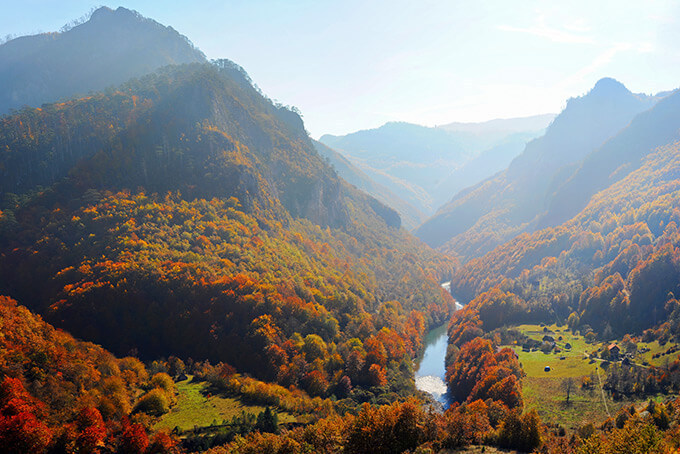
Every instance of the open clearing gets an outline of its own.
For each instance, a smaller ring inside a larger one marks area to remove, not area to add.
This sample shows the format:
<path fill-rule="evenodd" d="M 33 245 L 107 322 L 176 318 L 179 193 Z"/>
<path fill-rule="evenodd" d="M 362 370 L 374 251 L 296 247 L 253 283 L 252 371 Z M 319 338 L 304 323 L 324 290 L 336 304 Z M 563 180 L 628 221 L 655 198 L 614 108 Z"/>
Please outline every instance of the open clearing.
<path fill-rule="evenodd" d="M 256 415 L 263 411 L 266 407 L 244 404 L 240 399 L 218 395 L 211 395 L 208 390 L 208 382 L 192 382 L 191 376 L 187 380 L 176 382 L 178 394 L 177 404 L 155 424 L 154 429 L 173 429 L 177 426 L 182 432 L 197 427 L 208 427 L 215 424 L 220 424 L 224 421 L 230 421 L 235 415 L 240 415 L 242 411 Z M 279 424 L 297 421 L 295 417 L 288 413 L 278 411 Z"/>
<path fill-rule="evenodd" d="M 511 345 L 517 354 L 526 376 L 522 381 L 526 409 L 536 409 L 544 422 L 558 423 L 568 429 L 575 429 L 587 423 L 600 424 L 610 416 L 614 416 L 622 408 L 634 404 L 638 405 L 649 400 L 625 400 L 613 401 L 605 391 L 609 415 L 604 404 L 597 376 L 598 369 L 603 381 L 607 372 L 600 368 L 600 361 L 591 361 L 586 355 L 599 347 L 595 344 L 587 344 L 582 336 L 576 335 L 567 330 L 566 326 L 549 325 L 545 327 L 537 325 L 522 325 L 513 327 L 533 339 L 540 340 L 547 334 L 555 339 L 556 346 L 562 351 L 558 353 L 553 352 L 546 354 L 539 350 L 528 352 L 523 351 L 521 346 Z M 573 379 L 569 405 L 566 402 L 565 379 Z M 582 377 L 592 377 L 593 388 L 589 389 L 580 388 Z M 667 348 L 667 346 L 649 352 L 649 356 Z M 567 343 L 571 344 L 571 349 L 564 349 Z M 546 366 L 550 366 L 551 372 L 544 371 Z"/>

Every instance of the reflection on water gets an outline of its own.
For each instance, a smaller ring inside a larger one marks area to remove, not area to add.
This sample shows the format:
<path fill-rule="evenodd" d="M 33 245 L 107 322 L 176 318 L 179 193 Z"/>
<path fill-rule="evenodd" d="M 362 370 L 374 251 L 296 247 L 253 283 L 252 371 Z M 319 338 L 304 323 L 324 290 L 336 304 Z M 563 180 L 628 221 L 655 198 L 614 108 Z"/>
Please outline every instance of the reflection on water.
<path fill-rule="evenodd" d="M 424 340 L 425 348 L 423 355 L 416 364 L 415 381 L 417 389 L 431 394 L 437 401 L 442 403 L 446 409 L 450 402 L 445 381 L 445 360 L 448 342 L 447 331 L 448 322 L 432 330 L 427 334 Z M 441 286 L 450 293 L 450 286 L 450 282 L 445 282 Z M 464 307 L 456 300 L 456 311 Z"/>
<path fill-rule="evenodd" d="M 423 356 L 416 365 L 415 381 L 417 388 L 430 394 L 438 401 L 442 403 L 446 408 L 448 404 L 447 388 L 444 381 L 445 373 L 445 358 L 447 346 L 447 323 L 429 332 L 425 338 L 425 350 Z"/>

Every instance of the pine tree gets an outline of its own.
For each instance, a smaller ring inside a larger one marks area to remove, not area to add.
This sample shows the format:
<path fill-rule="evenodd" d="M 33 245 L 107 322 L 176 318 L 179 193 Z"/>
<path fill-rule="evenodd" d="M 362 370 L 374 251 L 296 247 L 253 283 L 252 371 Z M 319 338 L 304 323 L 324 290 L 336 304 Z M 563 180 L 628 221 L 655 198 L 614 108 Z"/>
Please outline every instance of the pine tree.
<path fill-rule="evenodd" d="M 263 412 L 258 415 L 256 424 L 255 428 L 261 432 L 267 432 L 277 434 L 279 433 L 278 420 L 278 416 L 276 412 L 272 411 L 268 405 Z"/>

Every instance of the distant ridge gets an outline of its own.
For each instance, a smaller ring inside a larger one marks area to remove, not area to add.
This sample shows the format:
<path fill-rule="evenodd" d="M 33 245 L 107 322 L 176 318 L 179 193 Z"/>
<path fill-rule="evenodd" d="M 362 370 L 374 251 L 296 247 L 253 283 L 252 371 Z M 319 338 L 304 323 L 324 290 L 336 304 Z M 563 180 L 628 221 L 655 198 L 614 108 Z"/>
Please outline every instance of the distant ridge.
<path fill-rule="evenodd" d="M 548 127 L 557 114 L 551 113 L 543 114 L 524 117 L 495 119 L 481 122 L 454 122 L 447 124 L 438 126 L 438 128 L 454 131 L 462 131 L 479 134 L 479 133 L 498 132 L 510 132 L 540 130 Z"/>
<path fill-rule="evenodd" d="M 318 141 L 313 141 L 316 151 L 327 160 L 344 180 L 362 190 L 398 212 L 402 220 L 403 226 L 409 230 L 413 229 L 425 220 L 425 215 L 413 206 L 399 197 L 392 191 L 386 187 L 376 182 L 339 153 L 331 148 Z"/>
<path fill-rule="evenodd" d="M 16 38 L 0 45 L 0 115 L 28 104 L 32 107 L 120 84 L 131 78 L 148 74 L 163 66 L 206 61 L 204 54 L 193 46 L 188 39 L 170 27 L 166 27 L 151 19 L 145 18 L 136 12 L 122 7 L 113 10 L 107 7 L 101 7 L 93 12 L 87 21 L 61 33 L 47 33 Z"/>
<path fill-rule="evenodd" d="M 482 255 L 520 233 L 533 230 L 550 203 L 550 196 L 572 174 L 575 166 L 590 153 L 627 126 L 636 115 L 654 106 L 659 98 L 631 93 L 624 85 L 614 79 L 606 78 L 601 80 L 585 95 L 569 100 L 566 107 L 552 122 L 544 135 L 528 143 L 522 153 L 513 160 L 506 170 L 478 184 L 460 192 L 434 216 L 417 229 L 416 235 L 432 246 L 439 247 L 466 259 Z"/>
<path fill-rule="evenodd" d="M 529 117 L 493 120 L 481 123 L 452 123 L 444 126 L 430 127 L 403 122 L 389 122 L 378 128 L 354 132 L 343 136 L 325 135 L 320 138 L 321 142 L 337 151 L 377 183 L 385 187 L 422 213 L 430 216 L 457 191 L 468 185 L 474 184 L 506 167 L 509 162 L 523 150 L 525 144 L 533 138 L 540 136 L 554 117 L 553 113 Z M 401 212 L 406 219 L 410 214 Z"/>

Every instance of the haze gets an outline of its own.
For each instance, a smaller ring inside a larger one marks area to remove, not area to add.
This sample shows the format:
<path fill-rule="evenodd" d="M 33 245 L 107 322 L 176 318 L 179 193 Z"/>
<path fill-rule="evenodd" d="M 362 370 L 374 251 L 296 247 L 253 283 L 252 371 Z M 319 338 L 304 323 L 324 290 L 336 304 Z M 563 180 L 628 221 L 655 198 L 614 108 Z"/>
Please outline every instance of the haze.
<path fill-rule="evenodd" d="M 176 29 L 212 58 L 228 58 L 243 66 L 266 94 L 285 104 L 295 105 L 303 112 L 306 128 L 315 137 L 376 127 L 388 121 L 406 121 L 430 126 L 455 121 L 468 122 L 560 111 L 568 98 L 587 91 L 600 77 L 609 76 L 624 81 L 633 92 L 654 93 L 676 87 L 680 72 L 679 30 L 680 7 L 670 1 L 633 2 L 573 2 L 565 3 L 524 2 L 519 6 L 513 2 L 384 1 L 364 2 L 353 0 L 343 2 L 293 1 L 200 1 L 170 5 L 167 1 L 144 0 L 107 4 L 111 7 L 124 6 Z M 3 6 L 0 35 L 21 35 L 59 30 L 63 25 L 88 12 L 98 1 L 45 1 L 31 0 Z"/>

